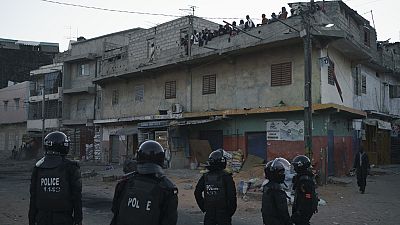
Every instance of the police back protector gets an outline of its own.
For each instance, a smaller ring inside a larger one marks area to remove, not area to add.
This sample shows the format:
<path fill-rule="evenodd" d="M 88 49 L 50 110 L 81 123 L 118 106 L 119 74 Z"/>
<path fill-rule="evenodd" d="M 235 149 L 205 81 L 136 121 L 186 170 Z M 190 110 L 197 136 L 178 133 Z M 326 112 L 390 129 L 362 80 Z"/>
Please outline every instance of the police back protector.
<path fill-rule="evenodd" d="M 37 197 L 36 206 L 39 210 L 50 211 L 71 211 L 73 207 L 72 206 L 72 201 L 70 189 L 70 185 L 68 181 L 68 173 L 67 162 L 61 161 L 49 163 L 45 162 L 40 164 L 40 160 L 36 166 L 38 170 L 36 180 L 36 185 Z"/>
<path fill-rule="evenodd" d="M 124 193 L 122 199 L 117 220 L 118 225 L 159 225 L 160 215 L 161 194 L 162 190 L 159 184 L 161 179 L 154 177 L 147 177 L 138 175 L 130 178 L 128 182 L 127 188 Z"/>
<path fill-rule="evenodd" d="M 205 184 L 204 196 L 205 200 L 205 208 L 226 208 L 227 206 L 226 201 L 227 203 L 226 190 L 225 185 L 223 180 L 224 172 L 222 171 L 218 171 L 216 172 L 212 172 L 206 173 L 204 178 Z"/>

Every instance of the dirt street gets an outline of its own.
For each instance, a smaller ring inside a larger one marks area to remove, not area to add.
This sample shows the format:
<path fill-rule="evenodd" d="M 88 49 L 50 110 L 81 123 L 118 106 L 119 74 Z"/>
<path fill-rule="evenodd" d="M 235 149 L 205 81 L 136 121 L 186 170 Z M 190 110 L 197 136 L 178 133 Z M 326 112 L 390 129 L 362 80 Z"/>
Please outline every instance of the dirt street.
<path fill-rule="evenodd" d="M 320 206 L 319 211 L 312 219 L 311 223 L 317 225 L 342 224 L 367 225 L 398 225 L 400 216 L 400 193 L 398 189 L 400 185 L 400 166 L 394 166 L 385 168 L 391 174 L 373 176 L 369 177 L 365 195 L 358 193 L 354 177 L 352 184 L 342 185 L 329 184 L 318 189 L 321 198 L 328 202 L 326 206 Z M 0 206 L 0 225 L 17 225 L 28 224 L 27 215 L 29 204 L 29 193 L 30 173 L 35 161 L 28 161 L 18 162 L 1 160 L 0 165 L 0 198 L 2 202 Z M 116 181 L 110 182 L 103 182 L 101 177 L 113 174 L 121 174 L 121 167 L 106 172 L 104 166 L 82 163 L 82 173 L 94 169 L 99 175 L 89 178 L 83 178 L 83 189 L 84 225 L 96 225 L 109 224 L 112 216 L 110 209 L 113 194 Z M 179 217 L 178 224 L 183 225 L 202 224 L 203 216 L 196 204 L 193 195 L 194 187 L 200 175 L 198 171 L 188 170 L 170 170 L 166 173 L 172 178 L 179 188 Z M 233 224 L 241 225 L 250 224 L 262 224 L 260 209 L 261 201 L 252 199 L 247 201 L 238 198 L 238 210 L 233 219 Z"/>

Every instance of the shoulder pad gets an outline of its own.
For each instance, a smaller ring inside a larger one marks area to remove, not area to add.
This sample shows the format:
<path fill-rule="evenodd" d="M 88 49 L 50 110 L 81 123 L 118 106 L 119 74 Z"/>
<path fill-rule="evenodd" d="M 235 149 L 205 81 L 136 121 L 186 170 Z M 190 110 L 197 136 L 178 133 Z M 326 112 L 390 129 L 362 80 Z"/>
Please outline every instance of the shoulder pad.
<path fill-rule="evenodd" d="M 62 164 L 63 162 L 63 160 L 61 156 L 45 156 L 37 162 L 35 166 L 39 168 L 44 168 L 49 169 L 54 168 Z"/>
<path fill-rule="evenodd" d="M 176 186 L 170 179 L 165 176 L 161 178 L 160 184 L 163 189 L 169 190 L 173 190 L 175 195 L 176 194 L 178 193 L 178 190 Z"/>

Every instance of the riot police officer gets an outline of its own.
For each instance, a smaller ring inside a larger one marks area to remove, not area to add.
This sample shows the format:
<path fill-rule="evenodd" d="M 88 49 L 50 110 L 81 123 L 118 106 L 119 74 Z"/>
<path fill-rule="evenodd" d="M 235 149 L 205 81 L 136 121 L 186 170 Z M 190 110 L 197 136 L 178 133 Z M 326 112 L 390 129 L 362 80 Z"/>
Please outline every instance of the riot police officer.
<path fill-rule="evenodd" d="M 299 155 L 294 158 L 292 162 L 294 169 L 297 174 L 293 178 L 293 189 L 295 192 L 295 196 L 293 205 L 292 210 L 292 218 L 293 222 L 297 225 L 308 225 L 311 223 L 309 221 L 314 213 L 317 211 L 318 202 L 319 200 L 317 194 L 315 190 L 316 185 L 314 179 L 314 175 L 311 170 L 311 162 L 308 157 L 303 155 Z"/>
<path fill-rule="evenodd" d="M 231 218 L 234 214 L 237 207 L 236 190 L 232 175 L 224 170 L 227 162 L 222 149 L 219 149 L 212 152 L 209 156 L 207 168 L 208 172 L 204 174 L 199 180 L 196 186 L 194 194 L 197 203 L 202 212 L 205 212 L 204 221 L 204 225 L 231 225 Z"/>
<path fill-rule="evenodd" d="M 51 225 L 55 224 L 64 225 L 75 225 L 82 224 L 82 205 L 81 196 L 82 188 L 80 168 L 78 163 L 65 158 L 69 151 L 69 139 L 64 133 L 56 131 L 48 134 L 44 140 L 45 156 L 37 162 L 32 172 L 30 190 L 29 225 Z"/>
<path fill-rule="evenodd" d="M 176 187 L 164 174 L 162 167 L 164 162 L 165 156 L 164 150 L 158 142 L 149 140 L 140 145 L 137 155 L 137 170 L 135 174 L 120 182 L 117 186 L 115 192 L 112 209 L 114 216 L 111 225 L 176 225 L 177 219 L 178 191 Z"/>
<path fill-rule="evenodd" d="M 263 186 L 262 206 L 261 211 L 264 225 L 290 225 L 292 224 L 288 209 L 287 196 L 285 192 L 282 187 L 282 183 L 284 182 L 285 178 L 285 170 L 288 170 L 290 167 L 290 163 L 285 159 L 281 158 L 277 158 L 273 160 L 268 162 L 264 168 L 265 178 L 269 180 L 267 184 Z"/>

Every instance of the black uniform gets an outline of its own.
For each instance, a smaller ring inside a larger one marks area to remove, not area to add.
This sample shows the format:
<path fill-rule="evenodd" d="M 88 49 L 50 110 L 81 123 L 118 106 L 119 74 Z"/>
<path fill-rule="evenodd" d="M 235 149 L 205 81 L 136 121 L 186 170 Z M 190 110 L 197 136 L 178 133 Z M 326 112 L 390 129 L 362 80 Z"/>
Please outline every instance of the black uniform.
<path fill-rule="evenodd" d="M 67 159 L 63 156 L 57 155 L 47 155 L 37 162 L 32 172 L 30 190 L 29 225 L 65 225 L 80 224 L 82 221 L 82 207 L 81 196 L 82 188 L 80 168 L 78 163 Z"/>
<path fill-rule="evenodd" d="M 177 207 L 178 203 L 177 190 L 176 186 L 166 177 L 162 175 L 152 174 L 134 174 L 119 182 L 116 187 L 113 201 L 112 210 L 114 216 L 111 222 L 111 225 L 176 225 L 177 221 Z"/>
<path fill-rule="evenodd" d="M 317 211 L 318 201 L 318 197 L 315 188 L 316 186 L 314 180 L 314 176 L 312 172 L 307 170 L 300 173 L 293 177 L 293 190 L 295 190 L 295 195 L 294 202 L 292 208 L 292 221 L 297 225 L 309 225 L 310 223 L 309 221 L 314 213 Z"/>
<path fill-rule="evenodd" d="M 288 209 L 287 200 L 287 196 L 284 190 L 282 189 L 281 184 L 270 180 L 263 188 L 262 205 L 262 209 L 261 209 L 263 221 L 264 225 L 292 225 Z"/>
<path fill-rule="evenodd" d="M 359 190 L 363 193 L 365 192 L 366 183 L 366 179 L 370 169 L 370 166 L 368 157 L 366 153 L 362 151 L 361 151 L 357 153 L 354 160 L 354 166 L 352 166 L 356 169 L 357 181 L 357 185 L 359 186 Z"/>
<path fill-rule="evenodd" d="M 234 214 L 236 210 L 237 206 L 236 191 L 235 184 L 231 175 L 223 170 L 214 170 L 206 173 L 201 177 L 196 186 L 194 194 L 198 205 L 201 210 L 206 213 L 204 219 L 204 225 L 231 225 L 231 218 Z"/>

